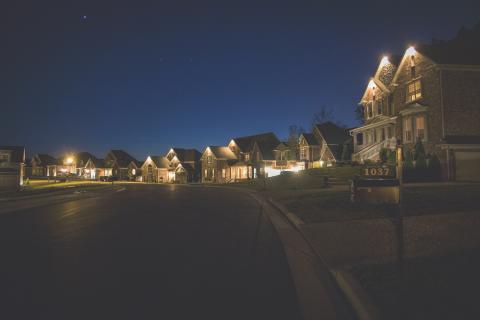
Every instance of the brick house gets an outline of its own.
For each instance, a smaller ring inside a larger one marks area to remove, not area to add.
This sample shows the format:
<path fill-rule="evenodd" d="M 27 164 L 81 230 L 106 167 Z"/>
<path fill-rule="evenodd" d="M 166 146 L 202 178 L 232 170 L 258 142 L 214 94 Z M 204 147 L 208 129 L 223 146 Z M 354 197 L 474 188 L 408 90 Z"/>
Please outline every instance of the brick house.
<path fill-rule="evenodd" d="M 260 173 L 260 177 L 264 175 L 270 177 L 278 175 L 283 171 L 294 171 L 296 172 L 303 169 L 303 165 L 300 165 L 297 160 L 295 151 L 285 142 L 281 142 L 275 146 L 273 141 L 268 143 L 256 142 L 253 149 L 253 158 L 256 164 L 255 171 Z"/>
<path fill-rule="evenodd" d="M 171 148 L 167 153 L 165 157 L 170 161 L 169 180 L 167 181 L 172 182 L 179 183 L 196 182 L 200 180 L 201 172 L 201 166 L 200 162 L 201 154 L 198 150 L 194 149 L 176 148 Z"/>
<path fill-rule="evenodd" d="M 201 172 L 202 182 L 207 183 L 224 183 L 229 182 L 236 178 L 239 173 L 241 178 L 246 178 L 247 166 L 244 162 L 239 163 L 238 159 L 234 152 L 228 146 L 207 146 L 200 159 L 201 163 Z M 232 166 L 237 163 L 236 167 Z M 240 174 L 239 170 L 240 167 Z"/>
<path fill-rule="evenodd" d="M 103 177 L 111 177 L 112 175 L 112 168 L 106 165 L 104 160 L 93 157 L 87 161 L 87 162 L 85 166 L 84 177 L 84 178 L 94 180 L 98 180 L 102 178 Z"/>
<path fill-rule="evenodd" d="M 352 140 L 348 130 L 332 122 L 328 121 L 327 122 L 315 125 L 313 128 L 312 133 L 304 133 L 299 136 L 299 159 L 303 164 L 304 168 L 309 168 L 329 166 L 336 162 L 341 160 L 343 148 L 351 148 Z"/>
<path fill-rule="evenodd" d="M 17 190 L 23 185 L 24 181 L 25 151 L 25 148 L 21 146 L 0 146 L 0 190 Z"/>
<path fill-rule="evenodd" d="M 149 156 L 146 160 L 141 167 L 141 174 L 143 182 L 152 183 L 164 183 L 168 182 L 168 173 L 170 169 L 170 161 L 166 157 L 160 156 Z"/>
<path fill-rule="evenodd" d="M 265 161 L 270 161 L 275 160 L 273 156 L 273 151 L 280 143 L 279 139 L 271 132 L 269 132 L 260 134 L 234 138 L 229 142 L 228 147 L 236 156 L 238 161 L 235 165 L 235 169 L 232 173 L 232 179 L 236 180 L 251 179 L 264 174 L 265 170 Z"/>
<path fill-rule="evenodd" d="M 52 165 L 55 165 L 57 161 L 55 158 L 47 154 L 35 154 L 32 158 L 30 162 L 31 168 L 31 175 L 34 176 L 39 176 L 44 177 L 49 176 L 48 168 Z"/>
<path fill-rule="evenodd" d="M 128 180 L 126 181 L 135 180 L 138 175 L 139 177 L 139 170 L 142 164 L 132 156 L 126 152 L 122 150 L 110 150 L 107 154 L 104 159 L 105 166 L 112 169 L 112 176 L 119 180 Z"/>
<path fill-rule="evenodd" d="M 419 45 L 408 48 L 401 58 L 395 56 L 383 58 L 370 81 L 360 102 L 364 112 L 364 125 L 351 131 L 354 141 L 354 153 L 351 159 L 359 161 L 379 159 L 379 153 L 382 148 L 395 148 L 397 141 L 401 142 L 407 150 L 411 150 L 418 139 L 422 140 L 427 153 L 437 155 L 441 162 L 445 179 L 463 181 L 480 179 L 480 24 L 473 29 L 464 31 L 450 41 L 436 41 L 428 45 Z"/>
<path fill-rule="evenodd" d="M 77 153 L 69 154 L 62 156 L 57 159 L 56 163 L 47 166 L 47 173 L 49 177 L 64 176 L 74 176 L 83 177 L 85 174 L 85 167 L 87 163 L 90 158 L 96 158 L 91 153 L 87 152 L 79 152 Z"/>

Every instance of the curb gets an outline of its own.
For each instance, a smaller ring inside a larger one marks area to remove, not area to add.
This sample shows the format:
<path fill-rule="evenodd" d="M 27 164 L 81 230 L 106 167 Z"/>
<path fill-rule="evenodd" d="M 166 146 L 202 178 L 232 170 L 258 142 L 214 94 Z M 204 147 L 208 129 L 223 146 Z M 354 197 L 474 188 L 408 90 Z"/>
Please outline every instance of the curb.
<path fill-rule="evenodd" d="M 330 272 L 332 276 L 350 303 L 354 310 L 359 320 L 376 320 L 381 319 L 379 310 L 371 300 L 370 297 L 364 290 L 356 279 L 350 272 L 343 270 L 331 270 Z"/>
<path fill-rule="evenodd" d="M 338 270 L 331 268 L 317 251 L 302 231 L 301 227 L 305 224 L 303 220 L 293 213 L 289 212 L 286 207 L 269 197 L 268 202 L 270 203 L 285 216 L 290 223 L 297 229 L 316 255 L 328 270 L 333 280 L 349 302 L 359 320 L 375 320 L 380 319 L 380 314 L 377 308 L 352 274 L 343 270 Z"/>

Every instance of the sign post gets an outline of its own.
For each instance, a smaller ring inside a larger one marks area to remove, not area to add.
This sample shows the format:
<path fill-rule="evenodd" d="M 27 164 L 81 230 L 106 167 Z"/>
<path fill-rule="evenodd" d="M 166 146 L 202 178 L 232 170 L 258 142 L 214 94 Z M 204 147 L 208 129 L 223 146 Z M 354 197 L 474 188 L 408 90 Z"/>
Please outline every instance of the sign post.
<path fill-rule="evenodd" d="M 398 268 L 400 276 L 403 277 L 403 269 L 404 247 L 404 234 L 403 225 L 404 227 L 403 218 L 403 208 L 402 204 L 403 200 L 403 147 L 401 144 L 397 144 L 396 155 L 396 162 L 397 178 L 399 182 L 399 200 L 397 210 L 396 228 L 397 234 L 397 250 Z"/>

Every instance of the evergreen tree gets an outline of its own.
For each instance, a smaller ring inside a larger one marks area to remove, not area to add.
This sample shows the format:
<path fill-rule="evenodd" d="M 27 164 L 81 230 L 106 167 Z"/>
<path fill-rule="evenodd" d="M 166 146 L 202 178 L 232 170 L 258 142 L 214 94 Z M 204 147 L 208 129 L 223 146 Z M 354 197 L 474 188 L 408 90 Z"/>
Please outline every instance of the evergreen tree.
<path fill-rule="evenodd" d="M 387 162 L 388 160 L 389 149 L 385 148 L 382 148 L 379 153 L 380 162 L 383 164 Z"/>
<path fill-rule="evenodd" d="M 418 139 L 414 146 L 414 156 L 416 161 L 415 166 L 416 168 L 420 169 L 424 169 L 427 167 L 426 160 L 426 155 L 424 147 L 422 142 L 421 139 Z"/>

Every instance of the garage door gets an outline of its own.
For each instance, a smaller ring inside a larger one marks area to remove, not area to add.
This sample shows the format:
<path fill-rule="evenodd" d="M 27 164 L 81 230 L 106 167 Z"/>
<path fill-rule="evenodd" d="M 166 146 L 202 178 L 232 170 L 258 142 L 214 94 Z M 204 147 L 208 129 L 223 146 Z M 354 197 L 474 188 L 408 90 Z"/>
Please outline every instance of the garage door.
<path fill-rule="evenodd" d="M 480 151 L 455 151 L 456 176 L 456 181 L 480 181 Z"/>
<path fill-rule="evenodd" d="M 18 176 L 16 175 L 6 174 L 0 173 L 0 190 L 5 190 L 5 189 L 9 190 L 18 188 Z"/>

